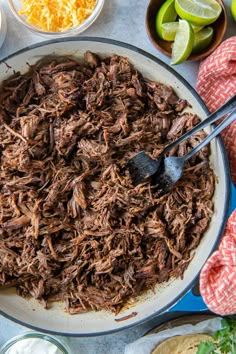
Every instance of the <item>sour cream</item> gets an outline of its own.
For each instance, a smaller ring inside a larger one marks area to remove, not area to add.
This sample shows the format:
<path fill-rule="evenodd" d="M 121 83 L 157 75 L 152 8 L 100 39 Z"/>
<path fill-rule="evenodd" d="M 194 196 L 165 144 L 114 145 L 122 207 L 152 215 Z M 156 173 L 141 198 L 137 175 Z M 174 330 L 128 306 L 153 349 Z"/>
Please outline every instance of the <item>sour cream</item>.
<path fill-rule="evenodd" d="M 6 354 L 63 354 L 63 352 L 54 344 L 47 340 L 46 340 L 39 338 L 26 338 L 18 341 L 11 346 L 5 353 Z"/>

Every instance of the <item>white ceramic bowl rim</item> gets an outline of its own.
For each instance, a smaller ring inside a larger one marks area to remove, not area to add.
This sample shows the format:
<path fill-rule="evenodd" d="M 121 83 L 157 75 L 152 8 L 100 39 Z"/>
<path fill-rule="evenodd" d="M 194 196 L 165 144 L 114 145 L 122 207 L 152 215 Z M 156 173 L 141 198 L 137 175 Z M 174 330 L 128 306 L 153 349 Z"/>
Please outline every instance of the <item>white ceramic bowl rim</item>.
<path fill-rule="evenodd" d="M 12 0 L 8 0 L 8 4 L 14 16 L 19 22 L 25 26 L 30 30 L 42 35 L 50 37 L 50 36 L 53 37 L 58 36 L 58 37 L 74 35 L 78 34 L 84 31 L 90 27 L 95 21 L 99 15 L 102 10 L 105 0 L 97 0 L 95 7 L 91 15 L 87 18 L 79 25 L 78 26 L 65 31 L 59 32 L 49 32 L 41 30 L 37 27 L 30 24 L 23 19 L 17 12 L 14 5 L 14 1 Z"/>
<path fill-rule="evenodd" d="M 6 16 L 1 4 L 0 5 L 0 49 L 3 44 L 4 43 L 7 31 L 7 25 Z"/>
<path fill-rule="evenodd" d="M 26 47 L 6 57 L 0 61 L 0 65 L 6 64 L 8 59 L 16 57 L 21 54 L 33 49 L 56 43 L 71 42 L 94 42 L 112 44 L 113 46 L 122 47 L 128 50 L 133 51 L 151 60 L 164 68 L 177 78 L 190 92 L 202 108 L 205 113 L 209 115 L 209 112 L 203 101 L 192 86 L 178 73 L 168 65 L 152 55 L 137 47 L 115 40 L 97 37 L 66 37 L 42 42 L 32 45 Z M 95 333 L 71 333 L 44 329 L 17 319 L 10 315 L 9 315 L 0 309 L 0 314 L 9 319 L 15 322 L 33 329 L 39 331 L 55 335 L 71 336 L 72 337 L 97 336 L 117 332 L 143 323 L 167 311 L 177 303 L 187 292 L 191 290 L 196 283 L 201 269 L 199 269 L 193 278 L 183 290 L 173 297 L 173 298 L 167 305 L 134 323 L 128 324 L 124 324 L 121 328 L 110 329 L 106 331 L 98 331 Z M 212 245 L 211 252 L 215 250 L 219 243 L 225 227 L 226 226 L 230 197 L 230 171 L 226 151 L 221 137 L 216 137 L 222 157 L 224 170 L 225 182 L 225 201 L 222 207 L 222 217 L 218 233 Z"/>
<path fill-rule="evenodd" d="M 0 354 L 4 354 L 9 351 L 8 350 L 12 348 L 12 346 L 23 340 L 30 339 L 40 339 L 46 341 L 47 341 L 52 344 L 59 350 L 61 354 L 72 354 L 72 353 L 67 343 L 64 342 L 63 339 L 56 337 L 48 335 L 43 334 L 43 333 L 31 331 L 26 331 L 22 333 L 13 337 L 3 344 L 0 349 Z"/>

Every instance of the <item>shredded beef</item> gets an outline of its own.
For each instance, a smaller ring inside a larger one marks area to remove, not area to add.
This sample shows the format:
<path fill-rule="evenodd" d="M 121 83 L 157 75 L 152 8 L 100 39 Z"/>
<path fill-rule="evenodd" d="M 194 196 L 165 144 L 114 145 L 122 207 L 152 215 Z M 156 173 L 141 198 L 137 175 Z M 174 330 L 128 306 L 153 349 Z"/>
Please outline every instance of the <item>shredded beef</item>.
<path fill-rule="evenodd" d="M 26 74 L 17 73 L 3 83 L 0 98 L 0 157 L 1 161 L 0 182 L 0 287 L 15 286 L 20 296 L 37 298 L 46 308 L 53 301 L 64 301 L 67 312 L 74 314 L 82 311 L 107 309 L 118 313 L 127 301 L 134 301 L 140 293 L 174 277 L 181 277 L 192 257 L 191 250 L 197 247 L 210 221 L 213 211 L 214 175 L 208 160 L 209 148 L 205 148 L 187 163 L 183 177 L 169 193 L 160 197 L 148 181 L 134 188 L 126 167 L 127 160 L 143 149 L 156 159 L 165 146 L 198 123 L 200 119 L 188 109 L 188 101 L 179 98 L 172 88 L 166 85 L 146 79 L 127 59 L 116 55 L 103 59 L 89 51 L 83 64 L 65 57 L 32 66 Z M 202 131 L 169 152 L 179 156 L 188 152 L 206 136 Z"/>

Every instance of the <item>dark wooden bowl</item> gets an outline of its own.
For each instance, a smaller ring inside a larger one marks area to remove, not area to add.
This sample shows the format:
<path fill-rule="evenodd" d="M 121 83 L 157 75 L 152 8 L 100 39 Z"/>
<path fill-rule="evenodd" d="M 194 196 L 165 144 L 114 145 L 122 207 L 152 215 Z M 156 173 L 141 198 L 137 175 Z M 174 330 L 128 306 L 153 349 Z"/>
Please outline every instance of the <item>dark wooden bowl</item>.
<path fill-rule="evenodd" d="M 166 0 L 150 0 L 147 10 L 146 15 L 146 29 L 149 37 L 152 43 L 159 51 L 168 56 L 171 57 L 171 46 L 172 42 L 168 42 L 161 39 L 158 35 L 156 31 L 156 16 L 161 6 Z M 212 53 L 219 45 L 222 41 L 227 27 L 227 17 L 225 8 L 223 2 L 220 0 L 216 0 L 222 5 L 222 11 L 218 19 L 214 23 L 210 25 L 214 30 L 214 36 L 211 43 L 207 49 L 203 52 L 198 54 L 192 54 L 187 60 L 197 61 L 202 59 L 206 57 Z"/>

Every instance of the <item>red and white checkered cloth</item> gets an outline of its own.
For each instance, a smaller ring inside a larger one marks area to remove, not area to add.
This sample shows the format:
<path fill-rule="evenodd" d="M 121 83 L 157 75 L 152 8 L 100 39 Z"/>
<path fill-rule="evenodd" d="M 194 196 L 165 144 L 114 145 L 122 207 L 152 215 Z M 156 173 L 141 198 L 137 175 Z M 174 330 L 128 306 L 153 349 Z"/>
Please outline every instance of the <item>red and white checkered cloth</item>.
<path fill-rule="evenodd" d="M 231 37 L 225 41 L 206 59 L 200 64 L 199 72 L 197 82 L 197 91 L 211 112 L 212 112 L 219 108 L 225 101 L 236 93 L 236 37 Z M 236 186 L 236 120 L 222 132 L 222 135 L 228 155 L 231 170 L 232 180 Z"/>
<path fill-rule="evenodd" d="M 203 267 L 200 276 L 200 291 L 203 298 L 209 309 L 214 312 L 221 315 L 236 314 L 236 211 L 235 209 L 228 221 L 224 236 L 219 247 L 218 251 L 214 252 Z M 211 112 L 215 111 L 219 107 L 229 98 L 236 93 L 236 37 L 231 37 L 225 41 L 206 59 L 201 63 L 197 83 L 197 90 L 200 95 Z M 227 152 L 230 164 L 232 180 L 236 185 L 236 120 L 229 127 L 225 129 L 222 135 Z"/>
<path fill-rule="evenodd" d="M 200 291 L 203 298 L 210 310 L 221 315 L 236 314 L 236 209 L 230 217 L 228 221 L 224 236 L 218 250 L 214 252 L 206 263 L 201 272 L 200 279 Z"/>

